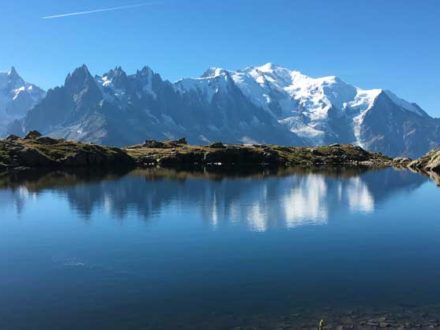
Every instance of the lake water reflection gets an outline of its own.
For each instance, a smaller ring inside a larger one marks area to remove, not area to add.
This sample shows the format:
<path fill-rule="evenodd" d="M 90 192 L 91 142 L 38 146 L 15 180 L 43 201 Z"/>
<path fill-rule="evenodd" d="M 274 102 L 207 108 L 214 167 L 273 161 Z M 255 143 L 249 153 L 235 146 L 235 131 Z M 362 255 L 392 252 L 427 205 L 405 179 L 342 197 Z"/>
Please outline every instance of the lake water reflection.
<path fill-rule="evenodd" d="M 342 170 L 312 171 L 289 170 L 276 173 L 257 173 L 245 175 L 157 170 L 137 170 L 129 174 L 81 173 L 35 173 L 2 178 L 0 192 L 0 328 L 60 328 L 71 329 L 100 327 L 132 329 L 153 328 L 225 328 L 264 322 L 281 315 L 313 315 L 318 318 L 328 309 L 382 308 L 388 310 L 402 306 L 424 307 L 437 304 L 440 290 L 437 284 L 440 273 L 439 205 L 440 190 L 424 177 L 410 172 L 388 169 L 377 171 Z"/>

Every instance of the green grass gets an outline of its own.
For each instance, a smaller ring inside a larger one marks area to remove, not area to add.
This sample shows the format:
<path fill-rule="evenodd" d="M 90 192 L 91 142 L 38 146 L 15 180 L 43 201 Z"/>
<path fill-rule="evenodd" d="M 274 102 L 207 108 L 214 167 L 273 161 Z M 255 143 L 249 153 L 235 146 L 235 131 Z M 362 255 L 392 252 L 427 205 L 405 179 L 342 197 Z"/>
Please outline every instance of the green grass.
<path fill-rule="evenodd" d="M 174 144 L 170 142 L 165 142 L 165 148 L 151 148 L 140 146 L 135 146 L 122 149 L 62 140 L 56 140 L 52 143 L 46 143 L 36 140 L 27 140 L 22 139 L 12 142 L 0 141 L 0 163 L 10 164 L 11 144 L 15 149 L 28 148 L 38 151 L 52 161 L 59 161 L 82 152 L 100 154 L 104 156 L 114 156 L 118 154 L 125 153 L 129 156 L 140 161 L 145 157 L 150 157 L 157 161 L 164 157 L 173 157 L 177 154 L 181 156 L 189 155 L 190 161 L 193 154 L 198 159 L 206 153 L 212 152 L 219 153 L 225 157 L 225 161 L 231 157 L 246 160 L 248 154 L 253 159 L 267 159 L 265 153 L 275 154 L 285 165 L 292 167 L 296 166 L 331 165 L 353 165 L 366 160 L 387 166 L 388 158 L 380 154 L 370 153 L 358 147 L 350 145 L 336 145 L 316 147 L 290 147 L 274 145 L 228 145 L 221 149 L 204 146 L 181 144 Z M 183 161 L 188 157 L 180 157 L 176 162 Z M 245 150 L 244 156 L 240 158 L 240 150 Z M 252 166 L 260 164 L 249 164 Z"/>

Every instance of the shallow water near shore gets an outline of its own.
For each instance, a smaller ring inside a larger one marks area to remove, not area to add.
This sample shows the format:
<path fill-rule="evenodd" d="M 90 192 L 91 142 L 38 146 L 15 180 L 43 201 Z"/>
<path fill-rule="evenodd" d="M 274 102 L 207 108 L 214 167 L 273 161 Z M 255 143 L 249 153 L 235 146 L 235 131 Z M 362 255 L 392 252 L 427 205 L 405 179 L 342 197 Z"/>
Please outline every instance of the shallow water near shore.
<path fill-rule="evenodd" d="M 162 170 L 137 170 L 130 173 L 38 173 L 0 178 L 0 329 L 96 329 L 253 328 L 316 328 L 320 319 L 325 319 L 329 328 L 340 325 L 368 327 L 391 326 L 440 326 L 440 239 L 440 188 L 422 175 L 390 169 L 372 171 L 345 170 L 236 173 L 177 172 Z"/>

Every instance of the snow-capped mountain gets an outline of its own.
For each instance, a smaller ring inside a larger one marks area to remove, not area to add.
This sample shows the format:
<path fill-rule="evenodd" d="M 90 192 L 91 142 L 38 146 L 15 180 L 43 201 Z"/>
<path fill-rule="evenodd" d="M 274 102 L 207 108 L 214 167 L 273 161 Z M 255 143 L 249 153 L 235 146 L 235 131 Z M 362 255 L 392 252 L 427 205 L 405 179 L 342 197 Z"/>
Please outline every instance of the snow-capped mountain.
<path fill-rule="evenodd" d="M 212 98 L 207 98 L 191 91 L 183 91 L 146 67 L 132 75 L 128 75 L 118 67 L 101 76 L 92 76 L 86 66 L 82 66 L 67 76 L 64 86 L 49 90 L 46 97 L 30 111 L 24 120 L 14 122 L 10 127 L 10 133 L 22 134 L 32 128 L 53 136 L 116 145 L 124 145 L 142 142 L 146 139 L 173 139 L 185 137 L 192 143 L 208 143 L 213 141 L 236 142 L 257 142 L 290 144 L 302 142 L 294 134 L 282 128 L 276 119 L 256 106 L 245 97 L 229 77 L 213 79 L 212 84 L 222 86 Z"/>
<path fill-rule="evenodd" d="M 175 84 L 182 90 L 196 90 L 208 99 L 214 95 L 219 88 L 212 83 L 222 77 L 230 77 L 243 94 L 255 105 L 261 108 L 291 132 L 303 139 L 306 145 L 316 145 L 334 143 L 354 143 L 371 150 L 384 152 L 393 155 L 404 154 L 413 156 L 422 153 L 429 148 L 440 144 L 439 122 L 431 118 L 418 106 L 401 99 L 389 91 L 378 89 L 366 90 L 351 85 L 334 76 L 311 78 L 301 73 L 268 63 L 259 67 L 252 67 L 237 71 L 228 71 L 217 68 L 211 68 L 199 79 L 185 79 Z M 426 136 L 425 127 L 432 127 L 428 131 L 433 133 Z M 411 136 L 417 136 L 416 142 Z"/>
<path fill-rule="evenodd" d="M 393 156 L 400 155 L 417 156 L 440 144 L 440 120 L 431 117 L 415 104 L 404 101 L 389 91 L 379 89 L 365 90 L 351 85 L 336 77 L 311 78 L 299 72 L 271 64 L 235 71 L 230 71 L 218 68 L 210 68 L 199 78 L 184 79 L 171 84 L 147 67 L 129 76 L 119 66 L 101 76 L 92 76 L 85 65 L 67 76 L 64 86 L 49 90 L 46 97 L 29 112 L 26 118 L 11 125 L 10 130 L 15 133 L 35 129 L 54 136 L 109 144 L 122 145 L 142 142 L 146 139 L 171 139 L 185 136 L 191 143 L 207 143 L 215 141 L 250 143 L 271 143 L 295 145 L 315 145 L 333 143 L 355 143 L 370 150 L 383 152 Z"/>
<path fill-rule="evenodd" d="M 23 118 L 30 109 L 44 97 L 45 93 L 42 89 L 32 84 L 25 82 L 16 71 L 13 66 L 10 71 L 6 73 L 0 73 L 0 135 L 5 134 L 6 127 L 14 120 Z"/>

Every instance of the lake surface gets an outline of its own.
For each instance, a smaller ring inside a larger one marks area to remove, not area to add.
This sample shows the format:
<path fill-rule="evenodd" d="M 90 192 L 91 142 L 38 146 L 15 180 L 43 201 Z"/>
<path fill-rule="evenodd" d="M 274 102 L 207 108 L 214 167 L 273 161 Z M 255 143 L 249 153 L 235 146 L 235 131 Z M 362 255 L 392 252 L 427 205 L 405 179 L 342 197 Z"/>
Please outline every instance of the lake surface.
<path fill-rule="evenodd" d="M 281 322 L 295 328 L 302 322 L 317 323 L 322 318 L 341 313 L 390 313 L 426 309 L 435 318 L 440 296 L 440 188 L 423 176 L 406 171 L 388 169 L 377 171 L 284 172 L 228 176 L 217 174 L 140 170 L 128 174 L 56 173 L 38 173 L 0 179 L 0 329 L 119 329 L 232 328 L 236 326 L 270 327 Z"/>

